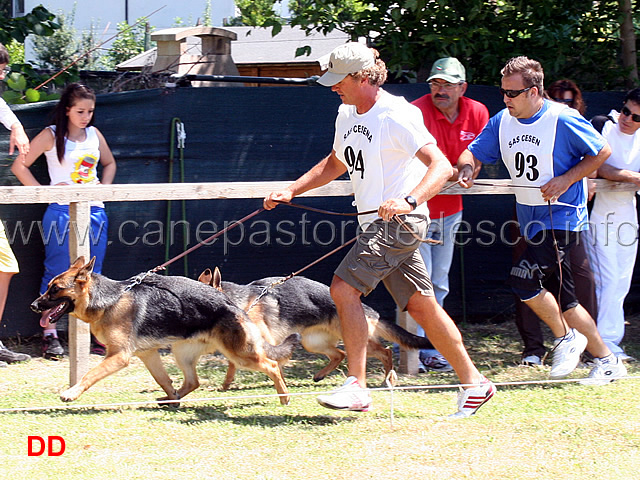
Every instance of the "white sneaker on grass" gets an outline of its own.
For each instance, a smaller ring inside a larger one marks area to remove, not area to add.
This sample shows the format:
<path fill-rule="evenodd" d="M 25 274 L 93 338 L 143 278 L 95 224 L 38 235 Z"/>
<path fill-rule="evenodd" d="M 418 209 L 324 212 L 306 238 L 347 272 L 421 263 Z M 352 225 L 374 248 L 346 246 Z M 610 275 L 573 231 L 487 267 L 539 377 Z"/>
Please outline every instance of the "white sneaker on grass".
<path fill-rule="evenodd" d="M 455 413 L 448 416 L 452 419 L 466 418 L 476 413 L 479 408 L 492 398 L 496 391 L 495 385 L 484 376 L 480 386 L 463 389 L 461 386 L 458 395 L 458 411 Z"/>
<path fill-rule="evenodd" d="M 552 366 L 550 376 L 553 380 L 565 377 L 571 373 L 577 366 L 580 360 L 582 352 L 584 351 L 588 342 L 587 338 L 575 329 L 571 329 L 569 333 L 563 337 L 558 338 L 554 341 Z M 573 333 L 573 338 L 569 340 L 566 337 Z"/>
<path fill-rule="evenodd" d="M 614 359 L 606 359 L 594 358 L 595 367 L 591 371 L 588 377 L 580 381 L 580 384 L 585 385 L 598 386 L 605 385 L 618 379 L 625 377 L 627 373 L 626 367 L 622 361 L 614 356 Z"/>
<path fill-rule="evenodd" d="M 529 355 L 522 358 L 520 365 L 521 366 L 529 367 L 530 366 L 541 366 L 542 362 L 541 357 L 540 357 L 536 355 Z"/>
<path fill-rule="evenodd" d="M 337 389 L 331 394 L 318 396 L 317 400 L 319 404 L 330 409 L 367 412 L 372 404 L 372 400 L 369 391 L 361 387 L 355 376 L 349 376 L 341 387 Z"/>

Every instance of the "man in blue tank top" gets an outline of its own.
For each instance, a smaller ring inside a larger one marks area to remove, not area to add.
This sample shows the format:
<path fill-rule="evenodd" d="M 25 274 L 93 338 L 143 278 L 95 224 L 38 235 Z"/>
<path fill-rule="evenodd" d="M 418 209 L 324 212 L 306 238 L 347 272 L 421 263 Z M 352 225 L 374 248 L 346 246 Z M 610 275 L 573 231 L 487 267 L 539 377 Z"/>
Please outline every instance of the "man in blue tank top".
<path fill-rule="evenodd" d="M 550 328 L 555 337 L 550 378 L 564 378 L 577 367 L 581 354 L 587 346 L 595 359 L 595 366 L 583 383 L 601 385 L 626 375 L 626 368 L 611 352 L 598 333 L 595 322 L 577 300 L 570 264 L 564 261 L 577 239 L 578 232 L 588 228 L 585 177 L 602 165 L 612 151 L 606 141 L 577 111 L 543 98 L 543 71 L 539 62 L 525 57 L 514 57 L 502 69 L 501 91 L 506 108 L 490 119 L 485 128 L 458 160 L 459 180 L 467 189 L 473 185 L 474 162 L 494 163 L 501 159 L 509 171 L 516 195 L 516 207 L 521 233 L 527 241 L 527 248 L 512 268 L 509 281 L 514 291 Z"/>

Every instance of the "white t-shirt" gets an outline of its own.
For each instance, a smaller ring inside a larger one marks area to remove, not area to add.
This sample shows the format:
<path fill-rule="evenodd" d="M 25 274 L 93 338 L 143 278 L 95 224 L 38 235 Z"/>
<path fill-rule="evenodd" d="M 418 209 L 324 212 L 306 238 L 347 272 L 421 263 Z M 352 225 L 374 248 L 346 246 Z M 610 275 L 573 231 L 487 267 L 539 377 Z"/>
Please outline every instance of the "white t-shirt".
<path fill-rule="evenodd" d="M 608 121 L 603 125 L 602 134 L 608 142 L 611 148 L 611 154 L 605 163 L 619 169 L 623 169 L 635 172 L 640 172 L 640 130 L 638 130 L 632 135 L 625 134 L 621 132 L 617 124 L 619 116 L 618 111 L 612 110 L 609 114 L 615 121 Z M 605 216 L 607 212 L 622 213 L 623 210 L 629 210 L 635 219 L 635 209 L 636 201 L 635 192 L 598 192 L 595 198 L 593 210 L 593 214 Z"/>
<path fill-rule="evenodd" d="M 380 89 L 381 94 L 374 106 L 364 114 L 358 114 L 355 106 L 344 104 L 340 106 L 335 126 L 334 148 L 337 158 L 347 167 L 353 187 L 358 211 L 376 210 L 384 201 L 393 198 L 405 198 L 425 176 L 428 168 L 415 155 L 420 148 L 427 144 L 437 144 L 435 140 L 425 127 L 421 111 L 401 97 L 394 96 Z M 363 226 L 380 217 L 376 214 L 358 216 L 359 222 Z M 423 202 L 412 212 L 428 216 L 427 202 Z"/>
<path fill-rule="evenodd" d="M 14 113 L 3 99 L 0 99 L 0 122 L 9 130 L 11 130 L 11 126 L 15 123 L 19 123 L 19 121 Z"/>
<path fill-rule="evenodd" d="M 51 180 L 50 185 L 57 185 L 62 183 L 71 185 L 76 184 L 94 184 L 99 182 L 97 174 L 97 166 L 100 160 L 99 139 L 95 127 L 90 126 L 85 129 L 86 135 L 86 139 L 81 142 L 75 142 L 65 139 L 65 153 L 62 162 L 59 161 L 55 142 L 53 148 L 45 152 L 48 168 L 48 172 Z M 91 206 L 104 206 L 102 202 L 91 202 Z M 47 128 L 51 129 L 55 140 L 55 126 L 52 125 Z"/>

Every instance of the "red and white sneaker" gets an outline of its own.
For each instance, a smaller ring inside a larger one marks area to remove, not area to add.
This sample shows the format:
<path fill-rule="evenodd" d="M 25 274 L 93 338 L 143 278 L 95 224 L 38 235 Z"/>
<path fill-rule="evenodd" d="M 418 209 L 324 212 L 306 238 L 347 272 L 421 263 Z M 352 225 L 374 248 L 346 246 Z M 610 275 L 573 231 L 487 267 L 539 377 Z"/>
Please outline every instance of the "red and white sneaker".
<path fill-rule="evenodd" d="M 496 391 L 495 385 L 485 377 L 481 377 L 483 378 L 479 386 L 473 387 L 466 389 L 460 388 L 458 395 L 458 410 L 456 413 L 449 415 L 449 418 L 455 419 L 462 418 L 466 418 L 476 413 L 476 411 L 490 399 L 492 398 Z"/>
<path fill-rule="evenodd" d="M 370 393 L 365 389 L 361 387 L 356 377 L 350 376 L 341 387 L 335 390 L 332 394 L 326 395 L 321 395 L 317 397 L 318 403 L 324 407 L 336 410 L 343 410 L 364 412 L 368 411 L 372 403 Z"/>

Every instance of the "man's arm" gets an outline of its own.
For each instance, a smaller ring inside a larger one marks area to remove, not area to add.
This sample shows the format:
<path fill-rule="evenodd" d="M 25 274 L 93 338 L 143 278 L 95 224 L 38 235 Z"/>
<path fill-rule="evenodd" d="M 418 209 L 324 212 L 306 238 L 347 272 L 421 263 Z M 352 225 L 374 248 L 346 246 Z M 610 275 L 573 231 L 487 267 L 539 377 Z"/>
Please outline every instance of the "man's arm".
<path fill-rule="evenodd" d="M 585 155 L 583 159 L 565 173 L 552 179 L 540 188 L 544 201 L 553 201 L 560 197 L 573 184 L 597 170 L 602 166 L 611 153 L 611 149 L 608 143 L 594 156 L 590 155 Z"/>
<path fill-rule="evenodd" d="M 465 188 L 469 188 L 473 186 L 474 180 L 479 174 L 482 164 L 479 160 L 477 160 L 471 152 L 467 149 L 462 152 L 459 158 L 457 164 L 459 174 L 457 179 L 461 186 Z"/>
<path fill-rule="evenodd" d="M 346 172 L 346 167 L 337 157 L 334 150 L 331 153 L 284 190 L 271 192 L 265 198 L 263 202 L 264 208 L 268 210 L 275 208 L 279 202 L 290 202 L 292 198 L 305 192 L 324 185 L 330 182 Z"/>
<path fill-rule="evenodd" d="M 612 166 L 605 163 L 598 169 L 598 173 L 600 177 L 610 180 L 623 182 L 634 183 L 635 185 L 640 186 L 640 173 L 629 170 L 624 169 L 620 169 Z"/>
<path fill-rule="evenodd" d="M 415 198 L 418 205 L 432 198 L 440 192 L 453 172 L 451 165 L 439 148 L 434 144 L 426 144 L 418 150 L 415 156 L 420 160 L 428 167 L 428 171 L 420 182 L 409 194 Z M 410 213 L 413 209 L 403 197 L 399 199 L 390 199 L 386 201 L 379 207 L 378 214 L 384 220 L 389 221 L 394 215 Z"/>

